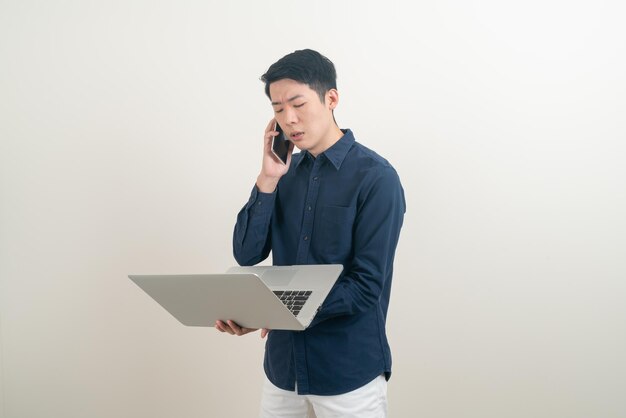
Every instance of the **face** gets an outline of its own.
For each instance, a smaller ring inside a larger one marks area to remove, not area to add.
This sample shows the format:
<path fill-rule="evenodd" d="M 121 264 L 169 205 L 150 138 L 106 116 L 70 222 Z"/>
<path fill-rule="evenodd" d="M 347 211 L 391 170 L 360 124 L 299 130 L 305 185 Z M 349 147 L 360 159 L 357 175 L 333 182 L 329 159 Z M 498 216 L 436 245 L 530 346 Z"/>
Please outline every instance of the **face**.
<path fill-rule="evenodd" d="M 282 128 L 286 136 L 301 150 L 306 150 L 316 156 L 331 146 L 341 136 L 341 132 L 334 122 L 332 111 L 338 105 L 338 93 L 333 88 L 326 93 L 324 103 L 322 103 L 318 94 L 307 85 L 290 79 L 283 79 L 270 84 L 269 92 L 276 119 Z"/>

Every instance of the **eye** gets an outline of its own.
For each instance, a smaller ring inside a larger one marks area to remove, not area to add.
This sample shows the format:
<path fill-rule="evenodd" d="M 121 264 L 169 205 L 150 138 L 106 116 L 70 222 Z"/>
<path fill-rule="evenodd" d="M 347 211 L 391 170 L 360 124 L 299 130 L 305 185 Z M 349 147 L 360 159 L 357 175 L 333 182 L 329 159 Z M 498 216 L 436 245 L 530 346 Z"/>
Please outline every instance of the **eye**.
<path fill-rule="evenodd" d="M 277 113 L 280 113 L 284 110 L 282 109 L 278 109 L 273 112 Z"/>
<path fill-rule="evenodd" d="M 295 108 L 299 108 L 305 105 L 307 103 L 305 102 L 300 104 L 294 105 Z"/>

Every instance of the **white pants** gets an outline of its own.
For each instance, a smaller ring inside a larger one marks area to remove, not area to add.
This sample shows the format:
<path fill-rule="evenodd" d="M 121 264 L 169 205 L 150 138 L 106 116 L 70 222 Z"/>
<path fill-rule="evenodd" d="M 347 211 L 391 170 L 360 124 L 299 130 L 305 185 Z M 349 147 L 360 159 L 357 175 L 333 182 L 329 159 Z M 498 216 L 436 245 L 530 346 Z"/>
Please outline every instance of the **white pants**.
<path fill-rule="evenodd" d="M 387 382 L 383 374 L 369 383 L 353 391 L 344 394 L 329 396 L 307 395 L 300 395 L 296 392 L 286 391 L 276 387 L 266 378 L 263 387 L 260 418 L 309 418 L 313 417 L 322 418 L 387 418 Z"/>

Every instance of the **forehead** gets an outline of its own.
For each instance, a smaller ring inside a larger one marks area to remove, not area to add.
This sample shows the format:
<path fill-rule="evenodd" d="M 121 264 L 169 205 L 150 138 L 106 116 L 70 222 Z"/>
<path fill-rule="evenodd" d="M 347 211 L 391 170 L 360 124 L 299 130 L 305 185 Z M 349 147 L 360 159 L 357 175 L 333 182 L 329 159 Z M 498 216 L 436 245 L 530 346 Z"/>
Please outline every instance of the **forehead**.
<path fill-rule="evenodd" d="M 306 84 L 290 79 L 281 79 L 270 84 L 269 88 L 270 98 L 272 102 L 283 101 L 288 100 L 297 95 L 308 97 L 317 95 L 317 93 Z"/>

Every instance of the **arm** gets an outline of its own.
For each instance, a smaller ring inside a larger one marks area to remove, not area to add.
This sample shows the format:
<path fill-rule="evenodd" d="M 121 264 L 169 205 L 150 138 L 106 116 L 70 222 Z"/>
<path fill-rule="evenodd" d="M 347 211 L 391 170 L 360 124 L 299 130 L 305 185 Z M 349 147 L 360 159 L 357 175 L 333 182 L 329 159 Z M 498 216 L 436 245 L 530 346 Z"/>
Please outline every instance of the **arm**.
<path fill-rule="evenodd" d="M 283 164 L 277 160 L 271 152 L 272 137 L 279 133 L 273 129 L 276 120 L 272 119 L 266 128 L 264 138 L 264 147 L 262 168 L 248 203 L 244 207 L 238 214 L 233 236 L 233 249 L 234 257 L 240 265 L 253 265 L 265 259 L 269 254 L 271 247 L 270 223 L 276 195 L 275 191 L 279 180 L 288 170 L 291 160 L 291 153 L 294 145 L 290 143 L 287 164 Z M 218 320 L 215 325 L 216 329 L 223 333 L 240 336 L 256 331 L 257 329 L 241 327 L 232 320 L 223 321 Z M 268 335 L 269 330 L 264 328 L 261 331 L 261 339 Z"/>
<path fill-rule="evenodd" d="M 291 158 L 292 143 L 286 165 L 279 162 L 271 152 L 271 144 L 273 136 L 279 133 L 273 129 L 276 120 L 272 119 L 266 128 L 264 138 L 264 147 L 262 168 L 248 202 L 238 214 L 233 237 L 233 253 L 235 258 L 240 265 L 254 265 L 268 257 L 271 247 L 270 224 L 276 194 L 276 188 L 280 179 L 288 170 Z"/>
<path fill-rule="evenodd" d="M 343 315 L 353 315 L 368 310 L 378 302 L 382 294 L 387 279 L 391 277 L 395 252 L 406 207 L 403 189 L 396 172 L 390 167 L 380 172 L 364 190 L 364 196 L 357 211 L 354 227 L 354 254 L 348 269 L 329 295 L 313 321 L 311 326 L 330 318 Z"/>
<path fill-rule="evenodd" d="M 275 193 L 265 194 L 259 192 L 257 186 L 255 186 L 248 202 L 241 210 L 238 215 L 233 235 L 233 254 L 239 265 L 254 265 L 265 259 L 269 254 L 271 247 L 270 223 L 275 199 Z"/>
<path fill-rule="evenodd" d="M 271 151 L 273 137 L 279 133 L 273 129 L 276 119 L 272 119 L 267 125 L 263 139 L 263 164 L 247 204 L 241 210 L 237 216 L 237 221 L 233 235 L 233 254 L 239 265 L 253 265 L 266 259 L 270 252 L 271 244 L 270 223 L 274 209 L 274 202 L 276 198 L 276 188 L 280 179 L 289 169 L 294 144 L 290 144 L 287 159 L 287 164 L 283 164 L 275 158 Z M 228 334 L 241 336 L 256 331 L 256 328 L 249 328 L 241 327 L 230 319 L 225 321 L 215 321 L 215 329 Z M 264 327 L 261 331 L 261 339 L 265 337 L 270 331 Z"/>

